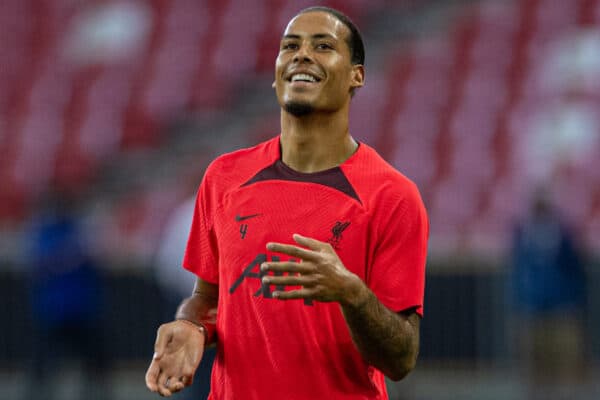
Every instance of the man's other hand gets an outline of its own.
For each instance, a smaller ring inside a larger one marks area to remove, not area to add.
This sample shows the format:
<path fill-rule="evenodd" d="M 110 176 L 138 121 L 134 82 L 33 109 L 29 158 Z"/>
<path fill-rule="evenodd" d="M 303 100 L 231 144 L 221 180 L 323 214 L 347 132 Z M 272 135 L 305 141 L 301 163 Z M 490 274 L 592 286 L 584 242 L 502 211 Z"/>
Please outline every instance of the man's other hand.
<path fill-rule="evenodd" d="M 203 355 L 205 336 L 199 328 L 194 327 L 192 323 L 179 320 L 161 325 L 158 330 L 152 360 L 145 377 L 146 385 L 150 391 L 158 393 L 162 396 L 170 396 L 192 384 L 194 375 Z"/>

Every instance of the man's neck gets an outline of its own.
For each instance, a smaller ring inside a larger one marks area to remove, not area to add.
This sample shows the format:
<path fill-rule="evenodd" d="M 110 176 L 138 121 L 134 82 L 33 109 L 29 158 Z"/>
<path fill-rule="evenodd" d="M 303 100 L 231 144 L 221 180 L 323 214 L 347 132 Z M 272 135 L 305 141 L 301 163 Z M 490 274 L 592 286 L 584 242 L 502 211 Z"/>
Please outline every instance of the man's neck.
<path fill-rule="evenodd" d="M 282 161 L 291 168 L 299 172 L 310 173 L 326 170 L 338 166 L 348 159 L 356 150 L 357 144 L 348 132 L 348 117 L 347 110 L 342 110 L 338 112 L 325 114 L 316 112 L 300 117 L 296 117 L 283 110 L 281 116 L 281 145 Z"/>

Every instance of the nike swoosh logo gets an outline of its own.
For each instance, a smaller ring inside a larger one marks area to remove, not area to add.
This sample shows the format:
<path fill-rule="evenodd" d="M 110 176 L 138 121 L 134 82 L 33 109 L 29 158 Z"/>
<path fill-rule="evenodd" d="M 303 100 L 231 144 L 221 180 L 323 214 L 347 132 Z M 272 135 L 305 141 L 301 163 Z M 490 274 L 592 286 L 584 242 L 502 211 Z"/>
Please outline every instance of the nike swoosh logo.
<path fill-rule="evenodd" d="M 255 217 L 262 215 L 259 213 L 257 214 L 253 214 L 244 216 L 236 215 L 235 219 L 237 223 L 238 222 L 242 221 Z"/>

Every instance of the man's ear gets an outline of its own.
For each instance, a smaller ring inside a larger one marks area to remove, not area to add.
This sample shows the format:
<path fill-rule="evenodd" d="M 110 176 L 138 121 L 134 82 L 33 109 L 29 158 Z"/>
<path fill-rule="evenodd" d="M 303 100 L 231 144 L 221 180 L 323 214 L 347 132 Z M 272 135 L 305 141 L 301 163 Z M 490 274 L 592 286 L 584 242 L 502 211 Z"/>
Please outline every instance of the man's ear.
<path fill-rule="evenodd" d="M 275 88 L 276 87 L 276 83 L 277 82 L 273 81 L 272 86 L 272 88 Z"/>
<path fill-rule="evenodd" d="M 363 86 L 364 86 L 365 75 L 365 71 L 364 66 L 360 64 L 357 64 L 352 66 L 352 70 L 350 86 L 352 91 L 353 91 Z"/>

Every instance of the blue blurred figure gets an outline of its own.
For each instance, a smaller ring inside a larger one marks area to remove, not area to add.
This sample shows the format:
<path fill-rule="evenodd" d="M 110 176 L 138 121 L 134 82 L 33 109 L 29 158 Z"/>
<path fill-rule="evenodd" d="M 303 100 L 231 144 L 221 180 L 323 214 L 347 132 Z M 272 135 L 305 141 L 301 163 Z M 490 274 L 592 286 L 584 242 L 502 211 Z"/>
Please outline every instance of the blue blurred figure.
<path fill-rule="evenodd" d="M 64 360 L 68 356 L 78 358 L 83 363 L 84 381 L 79 384 L 81 399 L 96 399 L 107 398 L 105 381 L 106 369 L 106 355 L 104 342 L 102 318 L 104 291 L 103 280 L 96 264 L 89 253 L 75 208 L 77 204 L 72 193 L 58 192 L 52 194 L 46 202 L 44 211 L 32 221 L 29 244 L 30 284 L 30 299 L 33 333 L 31 377 L 33 382 L 28 387 L 28 399 L 57 397 L 58 388 L 52 386 L 58 376 Z"/>
<path fill-rule="evenodd" d="M 513 275 L 518 319 L 519 347 L 521 359 L 526 370 L 526 375 L 531 385 L 529 399 L 548 399 L 569 397 L 569 393 L 560 393 L 567 389 L 577 380 L 582 378 L 583 362 L 583 311 L 585 303 L 585 274 L 582 260 L 573 234 L 561 219 L 558 212 L 552 204 L 548 193 L 542 189 L 535 193 L 530 211 L 526 217 L 516 228 L 513 239 Z"/>

